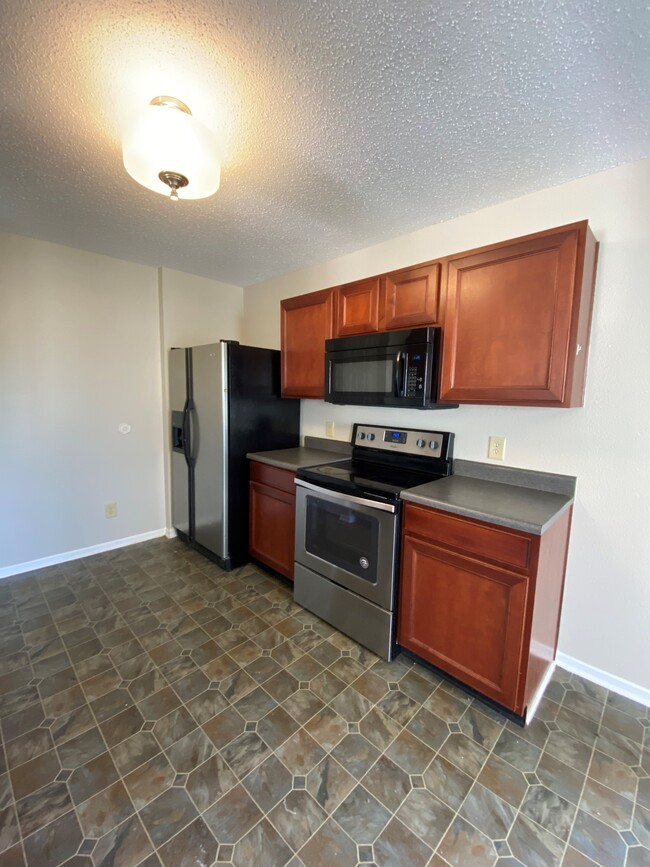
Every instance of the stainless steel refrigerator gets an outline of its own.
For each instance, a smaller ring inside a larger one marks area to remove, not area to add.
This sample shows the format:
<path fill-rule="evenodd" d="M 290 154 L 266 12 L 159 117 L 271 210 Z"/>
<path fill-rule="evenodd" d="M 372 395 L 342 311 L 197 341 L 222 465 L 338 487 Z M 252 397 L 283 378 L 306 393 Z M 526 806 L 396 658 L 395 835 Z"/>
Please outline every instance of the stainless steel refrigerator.
<path fill-rule="evenodd" d="M 244 346 L 232 341 L 223 342 L 190 348 L 175 348 L 170 350 L 170 366 L 172 522 L 180 538 L 228 570 L 244 564 L 248 559 L 249 471 L 247 452 L 295 447 L 299 445 L 300 400 L 280 398 L 280 351 Z"/>

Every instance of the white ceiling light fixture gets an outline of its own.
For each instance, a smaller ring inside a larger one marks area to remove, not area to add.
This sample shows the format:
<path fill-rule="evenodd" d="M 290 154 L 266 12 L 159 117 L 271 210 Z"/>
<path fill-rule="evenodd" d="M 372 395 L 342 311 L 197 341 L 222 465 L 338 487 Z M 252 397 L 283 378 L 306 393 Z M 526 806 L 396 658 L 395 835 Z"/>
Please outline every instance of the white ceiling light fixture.
<path fill-rule="evenodd" d="M 184 199 L 197 199 L 209 197 L 218 190 L 220 183 L 220 163 L 217 157 L 218 148 L 216 138 L 210 130 L 194 118 L 186 104 L 175 98 L 167 96 L 159 96 L 154 98 L 146 109 L 133 118 L 126 128 L 123 138 L 123 161 L 126 169 L 133 179 L 150 190 L 169 196 L 172 201 L 178 201 L 180 190 Z"/>

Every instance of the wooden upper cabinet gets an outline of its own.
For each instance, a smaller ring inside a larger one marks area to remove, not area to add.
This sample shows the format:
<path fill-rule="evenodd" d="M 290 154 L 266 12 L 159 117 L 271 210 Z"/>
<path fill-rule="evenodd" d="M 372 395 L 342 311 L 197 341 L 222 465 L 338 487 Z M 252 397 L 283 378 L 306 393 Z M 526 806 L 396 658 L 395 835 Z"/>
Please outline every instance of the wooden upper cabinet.
<path fill-rule="evenodd" d="M 340 286 L 337 291 L 337 308 L 335 333 L 337 337 L 375 332 L 379 330 L 379 305 L 380 277 L 375 277 Z"/>
<path fill-rule="evenodd" d="M 281 301 L 281 337 L 282 357 L 281 361 L 282 397 L 315 398 L 322 398 L 324 391 L 324 341 L 332 336 L 335 293 L 335 289 L 325 289 Z"/>
<path fill-rule="evenodd" d="M 402 270 L 385 275 L 382 279 L 380 303 L 380 331 L 431 325 L 439 321 L 440 305 L 440 280 L 441 264 L 437 262 Z"/>
<path fill-rule="evenodd" d="M 440 400 L 452 402 L 523 405 L 580 406 L 583 402 L 597 245 L 586 221 L 469 252 L 449 260 L 448 269 Z"/>

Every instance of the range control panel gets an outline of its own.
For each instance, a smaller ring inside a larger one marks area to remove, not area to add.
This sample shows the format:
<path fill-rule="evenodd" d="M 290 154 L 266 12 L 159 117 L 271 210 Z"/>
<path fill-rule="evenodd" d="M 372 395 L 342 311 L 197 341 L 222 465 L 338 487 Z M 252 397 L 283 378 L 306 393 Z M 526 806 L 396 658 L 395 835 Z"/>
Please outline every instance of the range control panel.
<path fill-rule="evenodd" d="M 353 446 L 383 450 L 400 454 L 447 459 L 451 434 L 447 432 L 439 432 L 399 428 L 387 428 L 369 425 L 355 424 L 353 430 Z"/>

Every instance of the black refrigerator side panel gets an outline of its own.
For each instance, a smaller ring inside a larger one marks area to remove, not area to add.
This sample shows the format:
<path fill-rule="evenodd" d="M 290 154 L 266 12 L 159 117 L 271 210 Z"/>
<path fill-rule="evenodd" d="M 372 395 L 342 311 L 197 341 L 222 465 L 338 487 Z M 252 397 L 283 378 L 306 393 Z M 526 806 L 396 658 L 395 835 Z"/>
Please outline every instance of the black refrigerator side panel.
<path fill-rule="evenodd" d="M 249 507 L 249 462 L 246 457 L 247 452 L 299 447 L 300 423 L 300 400 L 280 398 L 280 351 L 232 344 L 228 347 L 229 431 L 228 479 L 229 545 L 231 565 L 234 569 L 248 561 Z"/>

